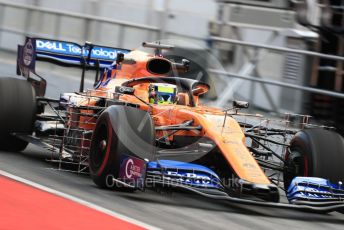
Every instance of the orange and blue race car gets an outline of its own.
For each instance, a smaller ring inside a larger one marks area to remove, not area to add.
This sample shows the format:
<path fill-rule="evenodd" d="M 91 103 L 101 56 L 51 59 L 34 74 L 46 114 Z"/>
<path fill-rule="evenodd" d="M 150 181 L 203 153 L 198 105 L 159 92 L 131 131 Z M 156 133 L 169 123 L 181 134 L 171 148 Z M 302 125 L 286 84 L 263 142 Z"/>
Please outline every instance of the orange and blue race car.
<path fill-rule="evenodd" d="M 211 88 L 208 84 L 193 79 L 177 77 L 178 73 L 186 73 L 193 67 L 190 61 L 185 59 L 178 63 L 164 56 L 165 50 L 172 50 L 173 46 L 156 43 L 143 43 L 144 47 L 151 48 L 154 53 L 101 46 L 88 43 L 81 45 L 70 42 L 37 38 L 27 38 L 24 46 L 18 46 L 17 73 L 27 79 L 0 78 L 0 127 L 0 150 L 23 151 L 30 142 L 51 151 L 51 160 L 62 170 L 72 170 L 78 173 L 89 173 L 95 184 L 102 188 L 121 190 L 170 189 L 177 188 L 193 192 L 199 195 L 225 202 L 234 202 L 252 205 L 259 205 L 318 212 L 344 211 L 344 188 L 341 182 L 344 178 L 344 139 L 331 128 L 312 125 L 308 122 L 309 116 L 291 115 L 271 126 L 272 121 L 256 114 L 241 113 L 250 105 L 243 101 L 234 101 L 231 108 L 220 109 L 202 105 L 200 97 Z M 56 99 L 45 97 L 47 81 L 36 73 L 35 66 L 38 60 L 82 69 L 79 92 L 63 93 Z M 95 70 L 96 75 L 93 90 L 84 90 L 85 70 Z"/>

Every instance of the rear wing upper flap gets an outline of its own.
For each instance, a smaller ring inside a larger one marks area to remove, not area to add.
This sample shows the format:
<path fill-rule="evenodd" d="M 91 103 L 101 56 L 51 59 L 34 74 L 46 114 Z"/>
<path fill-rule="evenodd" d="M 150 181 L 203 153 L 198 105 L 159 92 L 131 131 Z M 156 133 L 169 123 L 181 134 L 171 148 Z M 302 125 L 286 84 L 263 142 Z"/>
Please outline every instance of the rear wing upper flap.
<path fill-rule="evenodd" d="M 76 43 L 65 41 L 45 39 L 43 38 L 33 38 L 27 37 L 24 45 L 18 45 L 17 62 L 17 74 L 28 77 L 30 72 L 35 73 L 35 64 L 36 60 L 47 61 L 58 65 L 78 67 L 85 67 L 85 63 L 88 68 L 104 68 L 111 65 L 117 58 L 117 54 L 120 53 L 127 54 L 130 50 L 97 45 L 87 43 L 84 45 L 80 45 Z"/>

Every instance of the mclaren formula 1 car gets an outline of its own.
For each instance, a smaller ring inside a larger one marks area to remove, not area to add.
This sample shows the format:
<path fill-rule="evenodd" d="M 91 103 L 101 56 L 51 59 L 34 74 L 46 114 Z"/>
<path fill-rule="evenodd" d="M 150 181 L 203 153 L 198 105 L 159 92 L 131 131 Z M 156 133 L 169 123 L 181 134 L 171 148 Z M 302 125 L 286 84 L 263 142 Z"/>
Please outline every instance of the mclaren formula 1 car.
<path fill-rule="evenodd" d="M 56 162 L 60 170 L 71 170 L 81 173 L 89 173 L 95 184 L 102 188 L 107 188 L 143 191 L 148 188 L 183 189 L 212 199 L 255 205 L 269 206 L 319 212 L 344 211 L 344 188 L 341 182 L 344 178 L 344 139 L 332 129 L 308 124 L 309 116 L 289 115 L 285 119 L 274 122 L 259 115 L 243 113 L 249 103 L 234 100 L 232 107 L 224 109 L 208 107 L 201 104 L 200 97 L 209 90 L 209 85 L 193 79 L 176 77 L 177 73 L 187 72 L 192 66 L 190 61 L 184 59 L 178 63 L 164 56 L 165 50 L 174 47 L 157 43 L 143 43 L 144 47 L 152 48 L 154 53 L 101 46 L 91 44 L 79 45 L 75 43 L 37 38 L 27 38 L 23 46 L 18 46 L 17 73 L 27 79 L 0 78 L 0 149 L 10 151 L 22 151 L 30 143 L 40 146 L 50 151 L 52 156 L 50 161 Z M 38 60 L 47 61 L 65 66 L 81 67 L 82 71 L 80 89 L 74 93 L 63 93 L 56 99 L 45 97 L 46 81 L 36 73 L 35 66 Z M 94 69 L 96 76 L 93 90 L 84 90 L 85 70 Z"/>

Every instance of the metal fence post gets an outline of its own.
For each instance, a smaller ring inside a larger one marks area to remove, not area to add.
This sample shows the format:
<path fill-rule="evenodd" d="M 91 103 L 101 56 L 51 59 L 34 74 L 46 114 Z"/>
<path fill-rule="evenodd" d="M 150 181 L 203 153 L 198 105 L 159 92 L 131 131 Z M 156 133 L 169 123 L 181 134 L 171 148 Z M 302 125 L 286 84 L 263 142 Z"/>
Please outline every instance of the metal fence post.
<path fill-rule="evenodd" d="M 124 41 L 124 37 L 125 31 L 123 26 L 121 25 L 119 25 L 119 30 L 117 38 L 118 38 L 117 42 L 117 46 L 119 47 L 123 47 L 124 43 L 123 45 Z"/>
<path fill-rule="evenodd" d="M 90 26 L 91 20 L 86 18 L 84 21 L 84 32 L 83 36 L 85 41 L 89 41 L 90 39 Z"/>
<path fill-rule="evenodd" d="M 232 73 L 220 70 L 213 69 L 209 69 L 207 70 L 211 73 L 217 74 L 219 76 L 225 76 L 242 79 L 250 81 L 253 81 L 258 82 L 264 84 L 277 86 L 282 87 L 284 87 L 307 92 L 316 93 L 329 96 L 340 98 L 344 98 L 344 93 L 333 92 L 333 91 L 319 89 L 311 87 L 303 86 L 277 81 L 273 80 L 269 80 L 255 77 L 242 75 L 234 73 Z"/>
<path fill-rule="evenodd" d="M 0 31 L 0 48 L 1 46 L 3 31 L 2 29 L 4 25 L 4 20 L 5 10 L 6 6 L 4 5 L 3 4 L 0 8 L 0 28 L 1 26 Z"/>
<path fill-rule="evenodd" d="M 60 34 L 60 28 L 61 20 L 61 16 L 59 15 L 55 15 L 55 20 L 56 18 L 54 25 L 54 33 L 56 38 L 58 38 Z"/>
<path fill-rule="evenodd" d="M 33 13 L 32 9 L 27 9 L 25 19 L 25 33 L 23 37 L 23 41 L 25 39 L 25 35 L 26 37 L 29 33 L 30 35 L 30 33 L 29 29 L 30 30 L 32 14 Z"/>

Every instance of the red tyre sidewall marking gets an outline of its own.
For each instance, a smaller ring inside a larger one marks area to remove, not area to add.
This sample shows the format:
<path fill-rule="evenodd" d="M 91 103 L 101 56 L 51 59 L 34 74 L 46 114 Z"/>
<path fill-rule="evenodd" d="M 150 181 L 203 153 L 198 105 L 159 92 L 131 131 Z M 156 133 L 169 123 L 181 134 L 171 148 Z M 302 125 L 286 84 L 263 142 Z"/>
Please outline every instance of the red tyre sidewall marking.
<path fill-rule="evenodd" d="M 112 130 L 112 126 L 110 122 L 107 122 L 108 128 L 108 137 L 107 148 L 105 156 L 102 164 L 101 165 L 100 169 L 98 171 L 97 175 L 100 176 L 103 172 L 105 168 L 106 164 L 107 165 L 110 153 L 112 142 L 113 131 Z"/>

